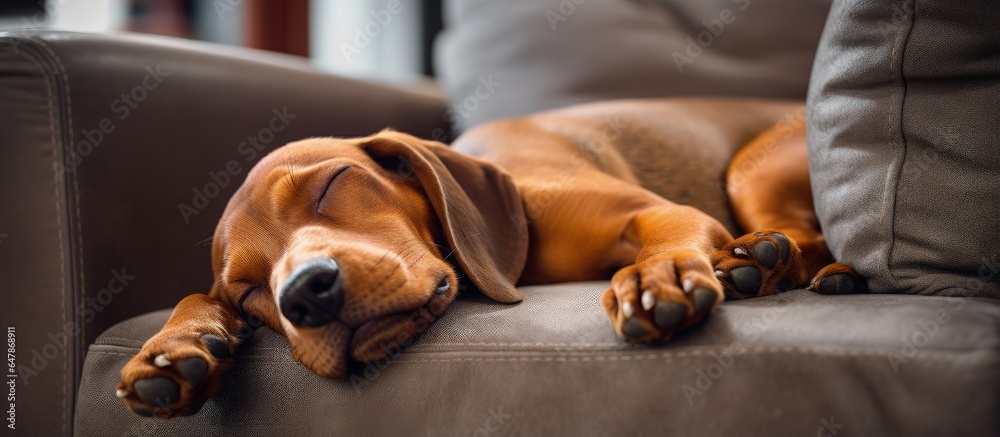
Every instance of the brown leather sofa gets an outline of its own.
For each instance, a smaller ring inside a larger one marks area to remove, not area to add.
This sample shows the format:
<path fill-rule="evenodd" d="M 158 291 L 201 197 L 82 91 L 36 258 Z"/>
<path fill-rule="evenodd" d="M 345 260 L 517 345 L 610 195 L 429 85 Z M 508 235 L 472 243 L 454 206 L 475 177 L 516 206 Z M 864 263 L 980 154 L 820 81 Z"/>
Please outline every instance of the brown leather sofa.
<path fill-rule="evenodd" d="M 297 59 L 159 38 L 26 31 L 0 34 L 0 175 L 0 254 L 3 326 L 16 326 L 17 386 L 17 430 L 29 435 L 593 435 L 643 434 L 751 435 L 997 435 L 1000 426 L 1000 304 L 991 299 L 885 295 L 821 296 L 798 290 L 766 298 L 725 303 L 703 327 L 659 348 L 628 345 L 614 336 L 597 301 L 606 282 L 523 287 L 524 302 L 510 307 L 469 295 L 461 299 L 415 343 L 390 362 L 372 363 L 345 381 L 322 380 L 291 360 L 285 341 L 269 329 L 259 329 L 242 349 L 220 392 L 195 415 L 166 421 L 132 415 L 113 394 L 119 369 L 166 320 L 170 307 L 186 294 L 205 291 L 211 280 L 207 240 L 227 199 L 260 154 L 289 141 L 316 135 L 361 136 L 389 126 L 427 138 L 441 138 L 449 129 L 444 98 L 314 72 Z"/>

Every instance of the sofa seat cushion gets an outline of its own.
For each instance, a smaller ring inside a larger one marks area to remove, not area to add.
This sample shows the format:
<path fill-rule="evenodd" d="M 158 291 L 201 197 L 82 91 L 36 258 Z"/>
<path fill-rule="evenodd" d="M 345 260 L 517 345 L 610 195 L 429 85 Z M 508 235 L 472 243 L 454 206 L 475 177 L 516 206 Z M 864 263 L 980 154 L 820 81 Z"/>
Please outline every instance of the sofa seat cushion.
<path fill-rule="evenodd" d="M 986 299 L 888 295 L 824 296 L 800 290 L 763 298 L 724 303 L 704 325 L 660 347 L 629 345 L 615 336 L 598 301 L 606 281 L 520 288 L 525 300 L 518 305 L 503 305 L 472 296 L 458 300 L 445 316 L 391 362 L 363 365 L 353 377 L 338 381 L 321 379 L 291 359 L 285 339 L 267 328 L 258 330 L 238 354 L 220 392 L 195 415 L 166 421 L 133 415 L 113 393 L 122 365 L 167 321 L 169 309 L 123 321 L 103 334 L 89 349 L 83 372 L 75 423 L 78 435 L 263 435 L 278 432 L 288 435 L 610 435 L 624 432 L 647 434 L 815 434 L 824 429 L 862 434 L 953 434 L 998 435 L 1000 428 L 1000 301 Z"/>

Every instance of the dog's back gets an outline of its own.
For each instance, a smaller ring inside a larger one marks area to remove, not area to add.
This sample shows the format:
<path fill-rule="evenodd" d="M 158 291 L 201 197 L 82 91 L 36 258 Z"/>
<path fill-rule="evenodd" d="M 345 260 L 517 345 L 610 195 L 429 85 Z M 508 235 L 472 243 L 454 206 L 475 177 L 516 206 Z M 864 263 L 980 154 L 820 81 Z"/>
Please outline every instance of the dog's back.
<path fill-rule="evenodd" d="M 672 98 L 668 99 L 627 100 L 581 105 L 537 114 L 522 118 L 502 120 L 477 127 L 459 138 L 453 145 L 457 150 L 493 161 L 512 173 L 516 180 L 527 172 L 538 173 L 539 165 L 524 165 L 555 157 L 565 160 L 565 153 L 551 153 L 553 147 L 571 147 L 578 150 L 580 158 L 621 179 L 636 183 L 671 201 L 696 207 L 717 219 L 733 233 L 738 233 L 727 203 L 724 181 L 727 168 L 737 150 L 768 129 L 804 120 L 804 109 L 798 101 L 739 99 L 704 99 Z M 574 163 L 554 163 L 553 168 L 563 169 L 547 173 L 547 177 L 558 180 L 562 171 L 570 171 Z M 553 136 L 562 137 L 563 141 L 552 141 Z"/>

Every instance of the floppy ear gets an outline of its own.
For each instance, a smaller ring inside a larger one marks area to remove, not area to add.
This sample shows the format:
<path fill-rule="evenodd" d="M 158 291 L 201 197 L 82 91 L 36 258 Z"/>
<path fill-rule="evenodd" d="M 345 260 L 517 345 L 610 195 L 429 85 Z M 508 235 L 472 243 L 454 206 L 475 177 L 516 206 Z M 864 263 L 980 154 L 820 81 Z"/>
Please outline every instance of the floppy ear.
<path fill-rule="evenodd" d="M 460 267 L 479 290 L 496 301 L 507 303 L 519 302 L 522 298 L 514 286 L 523 269 L 527 257 L 528 237 L 523 203 L 515 186 L 506 172 L 489 162 L 459 153 L 443 144 L 392 131 L 385 131 L 364 140 L 361 147 L 375 157 L 399 157 L 411 167 L 431 202 Z"/>

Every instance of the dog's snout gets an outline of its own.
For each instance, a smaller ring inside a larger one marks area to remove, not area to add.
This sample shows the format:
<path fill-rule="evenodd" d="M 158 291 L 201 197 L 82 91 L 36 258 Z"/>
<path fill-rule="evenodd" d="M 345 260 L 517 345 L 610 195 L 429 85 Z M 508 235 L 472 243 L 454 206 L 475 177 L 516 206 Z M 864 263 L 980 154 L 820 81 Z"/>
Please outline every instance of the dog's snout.
<path fill-rule="evenodd" d="M 283 286 L 279 296 L 279 304 L 282 314 L 294 325 L 298 327 L 314 327 L 323 325 L 333 322 L 344 301 L 343 281 L 339 266 L 333 258 L 318 258 L 303 263 L 296 267 Z"/>

